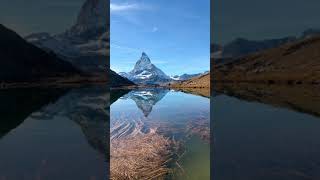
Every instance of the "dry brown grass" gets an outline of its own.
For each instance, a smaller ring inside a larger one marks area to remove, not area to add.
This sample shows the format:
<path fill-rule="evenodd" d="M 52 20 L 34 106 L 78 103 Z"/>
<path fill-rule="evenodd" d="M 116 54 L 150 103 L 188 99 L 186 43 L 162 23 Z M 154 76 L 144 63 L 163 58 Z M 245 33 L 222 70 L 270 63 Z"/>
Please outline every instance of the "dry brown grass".
<path fill-rule="evenodd" d="M 188 80 L 183 81 L 171 84 L 170 83 L 170 87 L 177 88 L 210 88 L 210 73 L 204 75 L 192 78 Z"/>
<path fill-rule="evenodd" d="M 151 132 L 147 134 L 139 134 L 123 138 L 115 139 L 111 140 L 110 144 L 111 156 L 110 160 L 111 166 L 110 170 L 111 174 L 111 179 L 115 180 L 134 179 L 164 179 L 171 171 L 167 166 L 172 162 L 173 148 L 173 141 L 165 137 L 154 132 Z"/>
<path fill-rule="evenodd" d="M 213 69 L 213 80 L 217 82 L 251 82 L 256 83 L 299 84 L 319 84 L 320 72 L 320 37 L 315 37 L 291 43 L 275 48 L 255 53 L 241 58 L 233 62 L 222 65 L 215 65 Z"/>
<path fill-rule="evenodd" d="M 206 118 L 200 118 L 194 121 L 191 121 L 187 123 L 187 134 L 190 136 L 194 135 L 198 135 L 201 139 L 207 143 L 210 143 L 210 129 L 209 120 Z"/>

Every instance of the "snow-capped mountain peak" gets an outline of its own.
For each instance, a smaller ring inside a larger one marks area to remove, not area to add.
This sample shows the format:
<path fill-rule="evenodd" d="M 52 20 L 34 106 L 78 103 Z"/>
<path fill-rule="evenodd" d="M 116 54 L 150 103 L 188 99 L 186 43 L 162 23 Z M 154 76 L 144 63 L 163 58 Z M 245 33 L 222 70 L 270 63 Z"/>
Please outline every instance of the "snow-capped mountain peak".
<path fill-rule="evenodd" d="M 151 69 L 153 65 L 152 64 L 150 59 L 147 55 L 147 54 L 143 52 L 140 58 L 136 63 L 133 70 L 134 73 L 139 73 L 139 72 L 144 70 L 147 69 Z"/>
<path fill-rule="evenodd" d="M 144 52 L 142 52 L 142 55 L 140 59 L 142 61 L 146 61 L 150 62 L 150 60 L 146 53 Z"/>
<path fill-rule="evenodd" d="M 170 77 L 166 75 L 163 71 L 158 68 L 153 64 L 148 56 L 145 52 L 143 52 L 140 58 L 136 63 L 133 69 L 133 70 L 128 73 L 126 73 L 122 72 L 118 74 L 120 75 L 127 78 L 132 81 L 138 84 L 157 84 L 170 81 Z"/>
<path fill-rule="evenodd" d="M 138 62 L 149 64 L 151 63 L 150 59 L 145 52 L 143 52 L 139 61 Z"/>
<path fill-rule="evenodd" d="M 204 75 L 210 72 L 208 71 L 206 71 L 202 73 L 190 74 L 185 74 L 187 73 L 180 75 L 176 75 L 170 76 L 171 79 L 177 81 L 182 81 L 190 79 L 195 77 Z"/>

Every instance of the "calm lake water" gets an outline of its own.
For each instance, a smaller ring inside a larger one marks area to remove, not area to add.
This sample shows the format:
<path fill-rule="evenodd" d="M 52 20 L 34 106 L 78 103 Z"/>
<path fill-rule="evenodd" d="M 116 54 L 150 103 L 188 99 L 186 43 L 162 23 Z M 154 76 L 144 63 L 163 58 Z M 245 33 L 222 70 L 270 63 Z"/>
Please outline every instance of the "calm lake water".
<path fill-rule="evenodd" d="M 210 179 L 210 100 L 209 98 L 167 89 L 138 89 L 124 92 L 122 96 L 111 105 L 110 110 L 110 117 L 111 141 L 124 139 L 127 137 L 133 137 L 138 134 L 147 134 L 152 132 L 156 135 L 160 135 L 179 143 L 182 150 L 178 152 L 176 158 L 173 157 L 173 163 L 169 164 L 172 172 L 164 178 L 171 179 Z M 111 94 L 122 94 L 118 91 L 113 91 Z M 111 168 L 113 166 L 111 161 Z M 111 153 L 111 158 L 113 157 Z"/>
<path fill-rule="evenodd" d="M 212 98 L 212 111 L 214 131 L 214 179 L 219 180 L 271 180 L 320 180 L 320 139 L 319 94 L 314 90 L 306 88 L 284 87 L 267 87 L 251 89 L 245 89 L 221 93 Z"/>
<path fill-rule="evenodd" d="M 213 167 L 213 179 L 232 180 L 316 180 L 320 179 L 320 102 L 319 89 L 313 89 L 300 87 L 264 87 L 236 89 L 227 88 L 223 92 L 215 93 L 211 100 L 211 113 L 209 98 L 177 91 L 162 89 L 148 89 L 117 91 L 109 93 L 108 87 L 88 87 L 68 89 L 59 88 L 43 89 L 13 89 L 0 91 L 0 111 L 1 115 L 0 128 L 0 179 L 12 180 L 57 179 L 67 180 L 74 179 L 85 180 L 98 179 L 107 179 L 109 172 L 109 142 L 113 140 L 121 140 L 137 134 L 146 134 L 159 135 L 172 141 L 179 145 L 179 149 L 168 165 L 171 173 L 167 175 L 166 179 L 210 179 L 209 167 Z M 209 126 L 210 112 L 212 117 L 214 162 L 210 166 Z M 111 104 L 110 111 L 110 128 L 109 125 L 109 103 Z"/>
<path fill-rule="evenodd" d="M 108 138 L 109 127 L 108 119 L 109 115 L 108 111 L 109 93 L 107 87 L 85 87 L 87 88 L 67 89 L 13 89 L 0 91 L 0 109 L 1 114 L 0 127 L 0 180 L 34 180 L 38 179 L 55 180 L 69 180 L 73 179 L 82 180 L 107 179 L 108 175 L 108 161 L 109 157 Z"/>

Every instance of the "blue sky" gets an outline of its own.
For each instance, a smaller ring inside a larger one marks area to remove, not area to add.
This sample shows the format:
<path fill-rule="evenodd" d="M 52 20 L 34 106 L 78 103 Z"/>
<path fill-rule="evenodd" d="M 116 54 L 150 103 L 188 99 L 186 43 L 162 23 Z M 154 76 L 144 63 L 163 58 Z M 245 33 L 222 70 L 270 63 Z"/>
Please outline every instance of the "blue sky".
<path fill-rule="evenodd" d="M 11 29 L 15 31 L 19 34 L 23 36 L 33 33 L 40 32 L 48 32 L 54 34 L 63 32 L 71 26 L 75 22 L 81 7 L 85 0 L 20 0 L 0 0 L 0 23 Z"/>
<path fill-rule="evenodd" d="M 110 9 L 111 28 L 110 33 L 110 54 L 111 68 L 117 72 L 129 72 L 133 67 L 135 63 L 140 57 L 142 52 L 147 53 L 153 63 L 169 75 L 179 75 L 185 73 L 199 73 L 210 69 L 210 49 L 210 0 L 140 0 L 132 0 L 128 1 L 120 0 L 111 0 Z"/>

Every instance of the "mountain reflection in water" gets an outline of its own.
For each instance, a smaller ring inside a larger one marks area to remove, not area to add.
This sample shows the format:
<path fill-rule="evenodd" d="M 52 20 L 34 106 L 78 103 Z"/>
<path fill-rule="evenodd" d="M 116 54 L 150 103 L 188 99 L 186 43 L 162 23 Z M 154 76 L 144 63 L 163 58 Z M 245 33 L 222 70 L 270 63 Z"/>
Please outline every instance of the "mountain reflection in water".
<path fill-rule="evenodd" d="M 138 119 L 130 118 L 129 116 L 125 117 L 121 117 L 121 122 L 117 121 L 112 121 L 111 119 L 112 126 L 110 134 L 111 134 L 111 140 L 115 138 L 119 138 L 119 137 L 128 135 L 135 132 L 135 133 L 142 132 L 147 132 L 148 128 L 145 127 L 146 125 L 143 119 L 145 119 L 147 119 L 148 115 L 151 113 L 153 106 L 163 98 L 169 91 L 168 89 L 156 88 L 152 88 L 148 89 L 138 89 L 129 91 L 127 94 L 124 95 L 119 99 L 126 100 L 130 99 L 134 101 L 136 105 L 141 111 L 144 115 L 144 118 L 142 119 Z M 118 89 L 116 90 L 111 92 L 111 94 L 116 93 L 120 94 Z M 124 92 L 124 90 L 120 90 L 120 91 Z M 117 123 L 115 124 L 112 123 Z"/>
<path fill-rule="evenodd" d="M 219 83 L 213 88 L 214 92 L 213 94 L 224 94 L 242 99 L 248 101 L 258 102 L 271 105 L 273 106 L 287 108 L 296 111 L 320 117 L 320 87 L 311 85 L 275 85 L 253 84 L 245 84 L 247 83 L 239 84 Z"/>
<path fill-rule="evenodd" d="M 130 177 L 135 177 L 138 179 L 146 179 L 154 177 L 161 179 L 209 179 L 210 175 L 210 148 L 209 144 L 210 138 L 210 103 L 209 98 L 201 96 L 185 93 L 181 91 L 171 90 L 163 88 L 142 88 L 132 90 L 113 103 L 110 108 L 110 126 L 111 178 L 118 179 L 126 179 Z M 110 92 L 112 93 L 121 94 L 118 89 Z"/>
<path fill-rule="evenodd" d="M 8 89 L 0 90 L 0 100 L 1 98 L 0 107 L 1 120 L 0 133 L 0 138 L 8 133 L 13 129 L 20 125 L 31 113 L 39 109 L 46 104 L 51 103 L 57 100 L 60 96 L 64 94 L 68 90 L 62 89 L 41 89 L 32 88 L 28 89 Z"/>
<path fill-rule="evenodd" d="M 305 179 L 316 180 L 320 179 L 320 158 L 319 154 L 320 146 L 319 140 L 320 132 L 320 103 L 319 86 L 295 85 L 273 85 L 251 84 L 235 84 L 221 83 L 214 86 L 215 90 L 214 97 L 212 97 L 212 113 L 214 117 L 214 134 L 215 138 L 214 147 L 214 179 L 261 180 L 298 180 Z"/>
<path fill-rule="evenodd" d="M 108 124 L 109 113 L 108 109 L 110 94 L 108 88 L 103 86 L 93 86 L 70 89 L 22 89 L 24 90 L 13 89 L 0 92 L 0 96 L 4 96 L 4 100 L 0 103 L 2 114 L 1 122 L 0 157 L 0 177 L 7 179 L 35 179 L 39 178 L 52 179 L 104 179 L 108 177 L 109 145 L 109 122 Z"/>
<path fill-rule="evenodd" d="M 121 98 L 125 99 L 129 98 L 133 100 L 136 104 L 139 109 L 141 109 L 145 117 L 148 117 L 152 110 L 152 107 L 164 97 L 169 91 L 168 89 L 145 89 L 145 90 L 138 91 L 140 90 L 134 90 L 130 92 Z"/>

